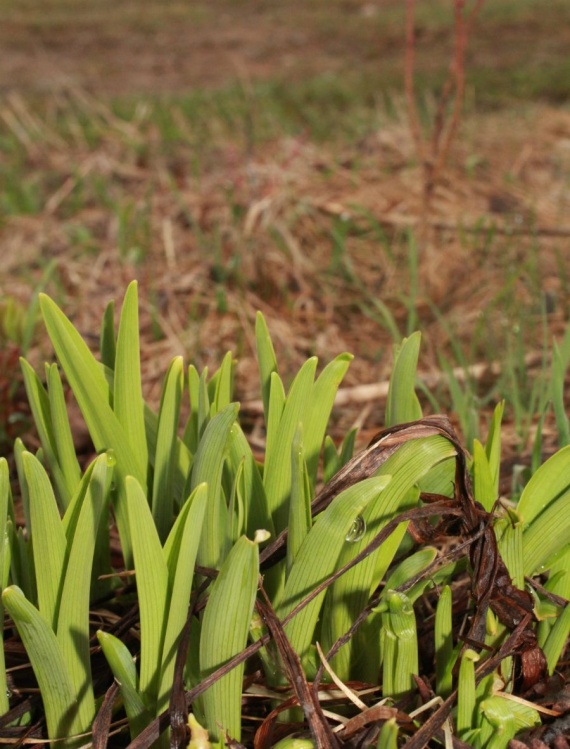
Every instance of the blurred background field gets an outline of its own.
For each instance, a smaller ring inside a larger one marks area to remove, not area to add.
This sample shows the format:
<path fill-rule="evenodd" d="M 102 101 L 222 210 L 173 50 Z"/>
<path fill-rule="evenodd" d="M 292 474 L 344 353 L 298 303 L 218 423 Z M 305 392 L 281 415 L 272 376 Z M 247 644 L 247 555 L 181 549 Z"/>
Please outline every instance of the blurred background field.
<path fill-rule="evenodd" d="M 570 4 L 565 0 L 496 0 L 484 4 L 472 31 L 466 57 L 465 104 L 459 130 L 436 188 L 422 233 L 422 173 L 404 99 L 405 4 L 399 0 L 312 0 L 215 0 L 208 2 L 77 0 L 0 0 L 0 374 L 0 435 L 5 445 L 29 427 L 18 375 L 18 353 L 25 353 L 37 364 L 51 355 L 35 314 L 34 296 L 40 287 L 52 295 L 95 348 L 102 311 L 110 298 L 120 300 L 130 279 L 140 280 L 145 395 L 158 400 L 162 378 L 172 355 L 215 370 L 227 349 L 236 354 L 236 395 L 250 410 L 253 427 L 259 417 L 253 329 L 255 310 L 263 311 L 277 346 L 279 362 L 293 373 L 307 356 L 317 354 L 323 363 L 344 350 L 356 354 L 335 414 L 339 425 L 362 424 L 365 436 L 383 424 L 383 385 L 390 373 L 393 344 L 417 328 L 424 335 L 419 373 L 430 390 L 423 393 L 426 411 L 450 411 L 467 440 L 486 432 L 486 416 L 500 398 L 507 398 L 507 440 L 514 460 L 524 459 L 549 395 L 544 384 L 552 338 L 563 340 L 570 311 Z M 453 40 L 452 2 L 419 0 L 416 7 L 416 102 L 427 133 L 448 70 Z M 544 445 L 548 450 L 550 425 L 546 419 Z"/>

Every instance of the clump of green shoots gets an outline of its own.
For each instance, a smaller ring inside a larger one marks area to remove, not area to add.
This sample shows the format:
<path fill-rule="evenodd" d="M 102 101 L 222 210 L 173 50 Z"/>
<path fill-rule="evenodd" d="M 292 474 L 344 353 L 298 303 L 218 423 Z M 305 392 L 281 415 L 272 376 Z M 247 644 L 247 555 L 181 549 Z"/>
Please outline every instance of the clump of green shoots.
<path fill-rule="evenodd" d="M 460 737 L 474 746 L 501 749 L 520 731 L 540 722 L 533 705 L 512 701 L 517 688 L 511 655 L 489 671 L 492 656 L 509 641 L 510 631 L 501 615 L 488 611 L 483 642 L 463 646 L 456 618 L 477 616 L 476 603 L 465 596 L 465 575 L 476 576 L 473 560 L 459 553 L 448 558 L 436 532 L 448 512 L 457 519 L 458 464 L 468 458 L 441 418 L 423 419 L 414 387 L 420 336 L 414 333 L 397 347 L 386 412 L 386 431 L 361 454 L 353 457 L 355 433 L 348 433 L 338 449 L 326 433 L 337 390 L 352 360 L 341 353 L 317 375 L 317 359 L 307 360 L 286 390 L 265 321 L 257 315 L 256 336 L 266 434 L 264 462 L 256 460 L 240 422 L 240 406 L 232 400 L 233 362 L 230 354 L 212 376 L 174 358 L 167 370 L 158 413 L 142 398 L 137 287 L 133 282 L 126 293 L 116 329 L 112 304 L 103 319 L 99 357 L 95 357 L 72 324 L 48 296 L 40 296 L 42 317 L 63 373 L 81 410 L 97 455 L 86 467 L 76 457 L 58 364 L 49 364 L 42 379 L 24 359 L 21 371 L 42 447 L 35 455 L 17 441 L 15 454 L 23 521 L 14 506 L 7 461 L 0 458 L 0 567 L 6 638 L 19 636 L 39 687 L 41 702 L 33 702 L 21 722 L 22 735 L 40 717 L 45 719 L 44 735 L 72 748 L 92 739 L 106 744 L 114 705 L 124 745 L 138 737 L 138 746 L 222 747 L 228 738 L 251 746 L 250 702 L 266 699 L 264 731 L 286 707 L 294 724 L 283 739 L 284 722 L 272 746 L 319 747 L 333 720 L 342 728 L 332 735 L 341 747 L 348 739 L 351 719 L 371 708 L 378 711 L 368 746 L 395 747 L 400 737 L 430 726 L 419 707 L 418 676 L 430 686 Z M 533 472 L 517 503 L 498 503 L 502 406 L 497 407 L 486 444 L 476 442 L 467 466 L 483 516 L 491 524 L 511 581 L 522 593 L 528 579 L 540 578 L 526 626 L 543 650 L 547 672 L 554 673 L 570 629 L 569 609 L 570 447 L 564 447 Z M 336 684 L 367 684 L 368 688 L 338 710 L 326 708 L 318 684 L 334 676 Z M 553 376 L 558 421 L 563 434 L 560 379 L 566 359 L 559 354 Z M 7 660 L 0 658 L 0 713 L 9 714 Z M 429 635 L 434 655 L 427 658 L 418 643 Z M 183 400 L 190 396 L 190 414 L 180 425 Z M 320 653 L 325 653 L 330 676 L 324 676 Z"/>

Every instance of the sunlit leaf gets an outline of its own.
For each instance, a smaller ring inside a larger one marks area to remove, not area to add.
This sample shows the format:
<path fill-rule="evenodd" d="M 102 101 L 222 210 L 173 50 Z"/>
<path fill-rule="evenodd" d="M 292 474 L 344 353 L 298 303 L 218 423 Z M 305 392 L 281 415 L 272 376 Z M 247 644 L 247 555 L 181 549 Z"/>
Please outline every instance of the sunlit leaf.
<path fill-rule="evenodd" d="M 282 619 L 309 593 L 335 571 L 342 547 L 347 543 L 346 537 L 354 521 L 371 501 L 389 485 L 391 476 L 383 476 L 364 480 L 340 493 L 317 519 L 299 550 L 285 586 L 282 597 L 276 609 L 278 616 Z M 325 594 L 324 590 L 308 605 L 286 625 L 285 630 L 293 647 L 301 656 L 305 655 L 310 644 Z"/>
<path fill-rule="evenodd" d="M 154 462 L 154 477 L 152 495 L 152 513 L 160 539 L 165 540 L 173 522 L 175 502 L 175 474 L 178 468 L 178 447 L 177 434 L 183 385 L 183 362 L 181 357 L 176 357 L 171 363 L 166 376 L 160 403 L 156 450 Z"/>
<path fill-rule="evenodd" d="M 71 495 L 63 472 L 60 466 L 49 397 L 39 378 L 33 369 L 25 359 L 21 359 L 21 365 L 26 392 L 34 420 L 46 459 L 51 471 L 57 494 L 63 510 L 67 505 Z"/>
<path fill-rule="evenodd" d="M 522 538 L 524 566 L 524 574 L 530 576 L 538 572 L 557 548 L 561 550 L 567 544 L 570 537 L 570 489 L 553 501 L 549 504 L 545 510 L 535 517 L 529 527 L 525 528 Z M 549 543 L 544 543 L 547 538 Z"/>
<path fill-rule="evenodd" d="M 570 445 L 561 449 L 548 459 L 533 475 L 523 491 L 517 506 L 517 510 L 524 524 L 528 525 L 570 486 L 570 472 L 568 468 L 570 464 Z"/>
<path fill-rule="evenodd" d="M 261 312 L 257 312 L 255 329 L 256 335 L 257 356 L 260 373 L 261 389 L 264 411 L 266 418 L 269 411 L 271 379 L 272 374 L 278 372 L 275 353 L 267 325 Z"/>
<path fill-rule="evenodd" d="M 55 631 L 57 621 L 67 545 L 53 490 L 45 470 L 34 455 L 26 452 L 22 457 L 29 493 L 31 524 L 33 543 L 34 566 L 37 585 L 38 603 L 41 614 Z"/>
<path fill-rule="evenodd" d="M 258 542 L 242 536 L 232 548 L 221 568 L 218 576 L 212 585 L 203 618 L 200 645 L 200 668 L 203 676 L 207 676 L 243 649 L 246 645 L 258 582 L 259 564 Z M 244 664 L 241 664 L 213 684 L 202 696 L 208 730 L 214 739 L 220 739 L 226 730 L 234 740 L 241 741 L 241 698 Z"/>
<path fill-rule="evenodd" d="M 10 586 L 3 592 L 2 599 L 6 609 L 16 625 L 38 682 L 46 719 L 49 738 L 67 738 L 89 727 L 78 723 L 77 716 L 78 712 L 77 697 L 73 683 L 67 670 L 63 656 L 55 634 L 48 622 L 26 598 L 18 587 Z"/>
<path fill-rule="evenodd" d="M 53 428 L 55 445 L 57 453 L 58 465 L 64 477 L 69 499 L 74 494 L 81 478 L 81 471 L 75 449 L 62 382 L 57 365 L 53 364 L 46 369 L 51 418 Z M 62 500 L 64 508 L 68 505 Z"/>
<path fill-rule="evenodd" d="M 416 372 L 421 338 L 421 334 L 417 332 L 404 339 L 400 345 L 395 347 L 394 365 L 390 379 L 388 396 L 386 406 L 385 423 L 387 427 L 421 418 L 422 414 L 421 406 L 415 391 Z"/>
<path fill-rule="evenodd" d="M 168 571 L 159 539 L 145 494 L 139 483 L 132 477 L 127 477 L 126 482 L 128 513 L 133 549 L 140 614 L 141 646 L 140 669 L 140 690 L 149 708 L 157 702 L 164 630 L 164 615 L 167 599 Z"/>
<path fill-rule="evenodd" d="M 168 589 L 165 632 L 161 664 L 161 681 L 158 702 L 158 711 L 164 709 L 171 693 L 178 640 L 187 618 L 195 564 L 205 515 L 208 492 L 206 484 L 199 484 L 183 507 L 170 533 L 164 548 L 164 556 L 168 570 Z"/>
<path fill-rule="evenodd" d="M 139 463 L 139 473 L 133 475 L 142 477 L 145 473 L 148 462 L 148 453 L 146 440 L 140 366 L 140 356 L 137 283 L 133 281 L 129 285 L 125 294 L 120 319 L 116 345 L 114 376 L 114 387 L 113 410 L 126 435 L 134 457 Z"/>
<path fill-rule="evenodd" d="M 223 464 L 229 447 L 232 427 L 238 412 L 238 404 L 231 404 L 213 418 L 208 424 L 200 441 L 193 464 L 191 485 L 192 490 L 205 481 L 208 485 L 208 499 L 206 515 L 199 553 L 199 561 L 202 566 L 218 567 L 226 553 L 225 544 L 227 524 L 227 509 L 222 492 L 221 484 Z"/>
<path fill-rule="evenodd" d="M 62 654 L 77 696 L 78 706 L 78 718 L 82 725 L 90 725 L 95 714 L 95 706 L 90 658 L 90 648 L 89 613 L 91 572 L 99 522 L 111 481 L 112 470 L 107 455 L 103 455 L 96 459 L 74 531 L 67 557 L 56 631 Z"/>
<path fill-rule="evenodd" d="M 107 661 L 119 686 L 130 728 L 131 739 L 135 738 L 146 726 L 154 716 L 147 708 L 138 689 L 138 679 L 134 661 L 126 645 L 116 637 L 109 633 L 99 630 L 96 635 Z"/>
<path fill-rule="evenodd" d="M 286 399 L 281 416 L 277 424 L 273 416 L 274 386 L 271 393 L 269 426 L 267 436 L 265 461 L 263 477 L 267 500 L 277 532 L 281 532 L 286 526 L 288 519 L 288 501 L 291 485 L 291 469 L 290 448 L 298 423 L 303 420 L 310 405 L 310 401 L 317 361 L 314 356 L 304 363 L 295 378 Z M 276 375 L 272 375 L 274 383 Z"/>
<path fill-rule="evenodd" d="M 7 520 L 12 501 L 8 463 L 5 458 L 0 458 L 0 592 L 6 588 L 8 582 L 11 553 Z M 9 710 L 8 690 L 4 648 L 4 605 L 0 600 L 0 716 Z"/>
<path fill-rule="evenodd" d="M 452 692 L 452 671 L 455 661 L 453 654 L 452 609 L 452 595 L 450 586 L 446 585 L 441 592 L 436 611 L 434 633 L 436 660 L 436 694 L 445 698 Z"/>

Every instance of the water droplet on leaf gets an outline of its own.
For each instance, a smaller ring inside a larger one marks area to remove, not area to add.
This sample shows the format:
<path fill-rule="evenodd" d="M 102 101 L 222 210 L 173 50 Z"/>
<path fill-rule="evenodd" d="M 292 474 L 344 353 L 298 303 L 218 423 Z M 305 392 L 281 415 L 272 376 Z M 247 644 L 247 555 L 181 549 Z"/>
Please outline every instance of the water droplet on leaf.
<path fill-rule="evenodd" d="M 366 530 L 366 522 L 362 516 L 358 515 L 353 522 L 351 527 L 345 537 L 346 541 L 350 543 L 355 543 L 361 540 Z"/>
<path fill-rule="evenodd" d="M 109 449 L 106 454 L 107 454 L 107 464 L 110 468 L 115 466 L 117 461 L 114 451 L 115 450 Z"/>

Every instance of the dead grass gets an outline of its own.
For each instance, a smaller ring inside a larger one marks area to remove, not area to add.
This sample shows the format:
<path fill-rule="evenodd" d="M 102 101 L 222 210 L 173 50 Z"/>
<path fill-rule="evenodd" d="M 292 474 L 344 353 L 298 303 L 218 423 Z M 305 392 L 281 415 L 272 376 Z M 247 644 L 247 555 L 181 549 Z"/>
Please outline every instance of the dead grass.
<path fill-rule="evenodd" d="M 317 354 L 324 362 L 345 349 L 357 354 L 345 384 L 360 385 L 388 378 L 394 336 L 374 304 L 378 299 L 387 307 L 401 336 L 418 326 L 424 334 L 422 372 L 438 371 L 442 353 L 456 363 L 459 349 L 470 363 L 501 358 L 516 330 L 531 351 L 540 346 L 544 308 L 550 335 L 561 335 L 567 321 L 570 257 L 565 249 L 570 235 L 568 173 L 570 158 L 570 114 L 555 109 L 528 107 L 518 113 L 493 113 L 470 118 L 433 202 L 433 243 L 410 254 L 408 234 L 418 219 L 421 200 L 420 176 L 410 136 L 403 118 L 386 120 L 383 128 L 340 150 L 302 137 L 284 137 L 245 152 L 238 142 L 217 141 L 203 157 L 198 175 L 192 172 L 194 154 L 190 136 L 166 153 L 150 116 L 120 120 L 104 104 L 77 91 L 77 104 L 90 115 L 97 136 L 90 146 L 80 125 L 65 136 L 49 120 L 41 121 L 21 98 L 11 97 L 0 114 L 24 153 L 23 179 L 40 179 L 43 208 L 35 215 L 6 217 L 1 230 L 3 292 L 27 300 L 49 260 L 56 264 L 50 290 L 94 345 L 105 303 L 120 298 L 130 278 L 140 281 L 145 390 L 156 401 L 169 357 L 181 353 L 200 366 L 216 367 L 226 349 L 236 353 L 238 394 L 244 401 L 253 398 L 257 389 L 253 349 L 253 318 L 258 308 L 266 315 L 285 371 L 293 372 L 308 355 Z M 372 429 L 382 422 L 381 405 L 366 417 Z"/>
<path fill-rule="evenodd" d="M 503 95 L 510 96 L 509 81 L 528 70 L 535 87 L 563 63 L 565 3 L 518 2 L 516 15 L 510 0 L 486 6 L 470 46 L 467 117 L 433 201 L 430 245 L 411 249 L 410 237 L 421 213 L 421 175 L 401 100 L 388 92 L 400 85 L 403 48 L 402 2 L 239 3 L 217 0 L 216 5 L 147 2 L 97 5 L 56 0 L 37 14 L 35 0 L 8 7 L 0 36 L 10 50 L 0 63 L 0 171 L 5 183 L 0 226 L 0 293 L 27 302 L 51 263 L 49 290 L 95 347 L 101 314 L 108 299 L 120 299 L 129 280 L 140 279 L 145 391 L 156 401 L 169 357 L 181 353 L 199 366 L 216 367 L 226 349 L 237 354 L 237 396 L 249 402 L 257 393 L 252 321 L 257 308 L 266 315 L 287 377 L 310 354 L 325 361 L 344 349 L 357 354 L 346 383 L 349 387 L 387 380 L 393 341 L 419 327 L 424 337 L 421 370 L 428 377 L 438 376 L 442 354 L 454 365 L 513 359 L 524 370 L 520 347 L 530 354 L 541 349 L 545 324 L 549 336 L 561 334 L 568 320 L 570 116 L 566 110 L 536 103 L 476 114 L 474 107 L 493 92 L 486 74 L 502 74 Z M 430 93 L 447 66 L 449 20 L 445 1 L 417 5 L 421 107 L 428 113 L 434 106 Z M 381 402 L 349 409 L 341 418 L 376 428 L 383 419 Z M 509 384 L 486 382 L 479 405 L 492 405 Z M 50 355 L 40 337 L 31 356 L 38 361 Z M 176 92 L 168 101 L 141 94 Z M 210 97 L 197 89 L 228 87 Z M 441 388 L 436 394 L 449 409 L 449 398 Z M 535 52 L 542 65 L 531 67 Z"/>

